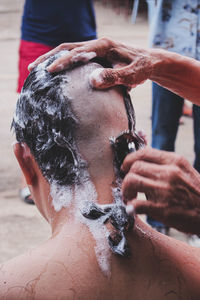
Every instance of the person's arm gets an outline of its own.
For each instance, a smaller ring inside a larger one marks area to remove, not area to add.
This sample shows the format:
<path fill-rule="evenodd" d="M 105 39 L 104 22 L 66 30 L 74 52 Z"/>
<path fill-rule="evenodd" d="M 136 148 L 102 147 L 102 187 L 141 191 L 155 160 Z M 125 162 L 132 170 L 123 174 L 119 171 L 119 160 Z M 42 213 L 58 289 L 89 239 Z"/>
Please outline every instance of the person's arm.
<path fill-rule="evenodd" d="M 190 58 L 177 54 L 162 50 L 152 49 L 151 51 L 151 55 L 153 59 L 153 66 L 152 71 L 149 77 L 149 79 L 168 89 L 177 94 L 189 100 L 198 105 L 200 105 L 200 62 L 194 59 Z"/>
<path fill-rule="evenodd" d="M 123 182 L 122 189 L 125 202 L 133 206 L 136 213 L 145 214 L 157 220 L 162 222 L 166 225 L 188 233 L 196 234 L 200 235 L 200 175 L 189 163 L 184 157 L 171 152 L 162 151 L 146 147 L 145 149 L 129 154 L 125 159 L 122 166 L 122 170 L 126 175 Z M 148 201 L 136 199 L 137 192 L 142 192 L 146 194 Z"/>
<path fill-rule="evenodd" d="M 35 65 L 41 62 L 51 55 L 62 50 L 69 50 L 61 57 L 54 61 L 52 65 L 48 67 L 48 71 L 53 72 L 57 72 L 70 67 L 81 61 L 86 62 L 96 56 L 105 58 L 112 63 L 114 69 L 106 69 L 97 71 L 91 75 L 91 83 L 95 88 L 102 89 L 112 86 L 121 84 L 132 88 L 148 79 L 152 80 L 183 97 L 188 99 L 194 103 L 200 105 L 200 62 L 193 59 L 189 58 L 163 50 L 153 49 L 145 49 L 128 46 L 103 37 L 102 39 L 79 43 L 70 43 L 62 44 L 53 50 L 37 59 L 29 68 L 30 70 L 34 68 Z"/>

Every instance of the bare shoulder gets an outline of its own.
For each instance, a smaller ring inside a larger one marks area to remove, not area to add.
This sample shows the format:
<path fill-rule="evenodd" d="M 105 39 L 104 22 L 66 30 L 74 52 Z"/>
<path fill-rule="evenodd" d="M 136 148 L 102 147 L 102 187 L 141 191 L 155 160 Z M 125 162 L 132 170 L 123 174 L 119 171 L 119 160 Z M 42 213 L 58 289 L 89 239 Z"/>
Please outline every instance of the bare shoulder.
<path fill-rule="evenodd" d="M 80 250 L 76 251 L 72 248 L 58 249 L 51 250 L 51 245 L 48 244 L 11 260 L 0 266 L 0 299 L 11 300 L 16 300 L 33 299 L 37 300 L 66 299 L 76 299 L 87 300 L 92 298 L 97 291 L 97 286 L 102 285 L 105 289 L 101 276 L 99 276 L 98 265 L 90 262 L 91 255 L 83 255 Z M 90 284 L 91 273 L 92 273 L 92 280 L 93 284 Z"/>
<path fill-rule="evenodd" d="M 21 297 L 25 293 L 26 289 L 26 283 L 23 278 L 23 275 L 25 271 L 24 268 L 26 261 L 24 260 L 25 256 L 24 255 L 17 257 L 6 262 L 0 265 L 0 299 L 17 299 L 17 297 Z M 19 299 L 23 299 L 25 298 L 21 298 Z"/>
<path fill-rule="evenodd" d="M 69 287 L 73 287 L 72 279 L 71 273 L 62 261 L 51 258 L 51 255 L 43 255 L 43 253 L 38 253 L 36 251 L 31 252 L 8 261 L 0 266 L 0 299 L 11 300 L 35 299 L 39 300 L 52 299 L 57 299 L 59 289 L 60 290 L 64 291 L 65 296 L 66 294 L 67 299 L 73 299 L 73 288 L 70 291 Z"/>
<path fill-rule="evenodd" d="M 33 294 L 34 288 L 33 288 L 42 269 L 42 266 L 39 267 L 37 259 L 33 253 L 29 252 L 27 254 L 21 255 L 6 262 L 0 266 L 0 299 L 8 299 L 12 300 L 17 299 L 28 299 L 32 299 L 31 296 Z"/>

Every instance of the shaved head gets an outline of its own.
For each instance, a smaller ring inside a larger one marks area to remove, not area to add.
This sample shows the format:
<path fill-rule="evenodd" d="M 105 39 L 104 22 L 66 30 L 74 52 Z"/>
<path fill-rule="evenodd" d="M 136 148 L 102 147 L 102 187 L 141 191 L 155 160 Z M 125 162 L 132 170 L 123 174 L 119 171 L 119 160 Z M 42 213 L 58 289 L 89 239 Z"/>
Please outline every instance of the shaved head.
<path fill-rule="evenodd" d="M 71 70 L 66 70 L 59 73 L 51 74 L 45 68 L 63 53 L 58 53 L 33 69 L 25 82 L 23 89 L 18 101 L 15 116 L 12 124 L 16 133 L 16 137 L 19 142 L 24 142 L 28 145 L 40 168 L 45 178 L 50 182 L 55 181 L 61 185 L 77 183 L 82 175 L 84 170 L 90 166 L 91 162 L 95 162 L 94 169 L 99 163 L 98 172 L 103 171 L 107 164 L 111 165 L 113 161 L 112 152 L 109 139 L 118 135 L 123 131 L 128 129 L 127 106 L 125 108 L 123 90 L 121 87 L 113 88 L 103 91 L 99 91 L 92 89 L 89 83 L 89 76 L 93 70 L 104 67 L 95 62 L 91 62 L 86 65 L 79 66 Z"/>

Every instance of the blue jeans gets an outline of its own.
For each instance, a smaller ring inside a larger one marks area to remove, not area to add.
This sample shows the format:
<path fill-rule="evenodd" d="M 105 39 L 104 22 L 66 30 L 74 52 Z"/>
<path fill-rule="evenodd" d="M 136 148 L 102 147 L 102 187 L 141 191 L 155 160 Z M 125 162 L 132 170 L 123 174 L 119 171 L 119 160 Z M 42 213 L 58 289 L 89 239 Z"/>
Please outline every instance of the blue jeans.
<path fill-rule="evenodd" d="M 153 82 L 152 91 L 152 147 L 158 149 L 168 151 L 175 151 L 175 142 L 177 134 L 179 124 L 179 120 L 182 114 L 183 102 L 183 98 L 158 85 Z M 194 168 L 200 173 L 200 107 L 193 104 L 194 135 L 194 147 L 195 155 Z M 147 218 L 148 223 L 153 226 L 164 226 L 163 224 L 154 220 Z"/>

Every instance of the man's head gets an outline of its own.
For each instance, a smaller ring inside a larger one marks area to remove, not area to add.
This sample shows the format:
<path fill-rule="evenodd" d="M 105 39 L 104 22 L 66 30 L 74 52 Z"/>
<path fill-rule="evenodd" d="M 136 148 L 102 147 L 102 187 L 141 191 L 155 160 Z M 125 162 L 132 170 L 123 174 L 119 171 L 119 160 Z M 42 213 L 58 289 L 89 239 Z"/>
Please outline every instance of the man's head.
<path fill-rule="evenodd" d="M 50 182 L 56 181 L 60 185 L 70 185 L 78 182 L 83 175 L 85 169 L 93 165 L 100 164 L 99 174 L 102 170 L 102 164 L 108 160 L 112 163 L 112 153 L 109 140 L 110 137 L 118 135 L 123 130 L 128 129 L 128 122 L 121 89 L 117 88 L 104 91 L 94 91 L 89 84 L 89 74 L 96 68 L 101 67 L 96 63 L 90 63 L 87 65 L 78 67 L 72 70 L 54 74 L 49 73 L 44 69 L 56 58 L 54 56 L 38 66 L 31 72 L 24 85 L 22 92 L 18 101 L 13 124 L 18 142 L 27 144 L 45 178 Z"/>
<path fill-rule="evenodd" d="M 107 217 L 118 232 L 115 237 L 110 235 L 109 243 L 114 253 L 122 255 L 128 255 L 129 251 L 124 233 L 134 225 L 127 215 L 123 206 L 119 186 L 119 178 L 120 160 L 122 163 L 123 153 L 127 154 L 134 140 L 128 137 L 134 136 L 134 112 L 126 90 L 120 87 L 102 91 L 96 91 L 91 88 L 89 82 L 89 77 L 92 71 L 102 66 L 94 62 L 55 74 L 47 73 L 46 68 L 56 57 L 56 55 L 36 67 L 30 74 L 25 83 L 18 102 L 12 126 L 14 127 L 18 144 L 15 145 L 15 153 L 28 183 L 31 187 L 32 194 L 40 211 L 46 219 L 50 221 L 55 220 L 55 212 L 61 211 L 56 219 L 63 215 L 61 209 L 68 206 L 73 198 L 76 207 L 75 211 L 82 211 L 84 217 L 94 219 L 93 213 L 98 207 L 93 208 L 94 202 L 106 204 L 115 201 L 110 206 L 102 210 L 98 218 L 103 215 L 102 225 Z M 52 201 L 54 212 L 49 201 L 49 191 L 51 191 Z M 79 209 L 83 204 L 84 209 Z M 119 135 L 125 130 L 125 134 Z M 117 138 L 115 144 L 115 137 L 121 135 Z M 91 205 L 87 204 L 89 200 Z"/>

